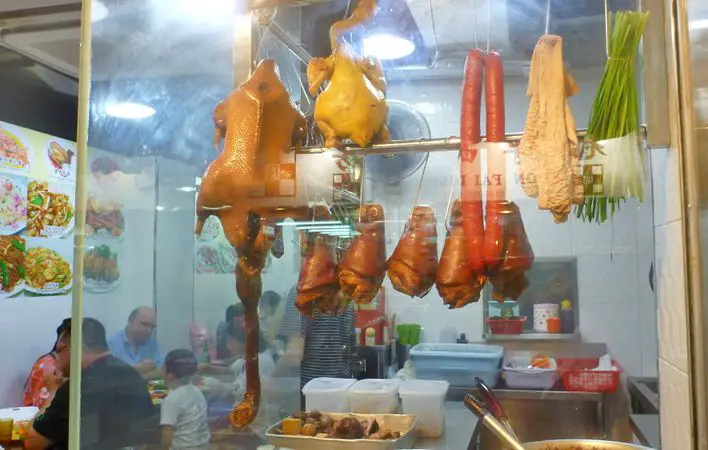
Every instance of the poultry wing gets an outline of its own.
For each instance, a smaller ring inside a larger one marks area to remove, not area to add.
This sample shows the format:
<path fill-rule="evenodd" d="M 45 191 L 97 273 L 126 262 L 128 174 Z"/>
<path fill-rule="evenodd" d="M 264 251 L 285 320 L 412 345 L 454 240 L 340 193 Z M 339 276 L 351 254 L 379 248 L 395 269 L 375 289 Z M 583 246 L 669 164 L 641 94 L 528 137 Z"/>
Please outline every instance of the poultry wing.
<path fill-rule="evenodd" d="M 341 291 L 357 303 L 370 303 L 377 294 L 383 282 L 386 270 L 385 237 L 385 220 L 383 206 L 376 204 L 368 204 L 361 207 L 358 214 L 359 220 L 356 228 L 360 234 L 354 237 L 344 257 L 340 262 L 338 270 L 339 283 Z"/>
<path fill-rule="evenodd" d="M 435 280 L 437 268 L 437 223 L 433 209 L 427 206 L 416 206 L 414 209 L 405 231 L 388 262 L 388 276 L 395 290 L 411 296 L 423 297 L 430 291 Z"/>

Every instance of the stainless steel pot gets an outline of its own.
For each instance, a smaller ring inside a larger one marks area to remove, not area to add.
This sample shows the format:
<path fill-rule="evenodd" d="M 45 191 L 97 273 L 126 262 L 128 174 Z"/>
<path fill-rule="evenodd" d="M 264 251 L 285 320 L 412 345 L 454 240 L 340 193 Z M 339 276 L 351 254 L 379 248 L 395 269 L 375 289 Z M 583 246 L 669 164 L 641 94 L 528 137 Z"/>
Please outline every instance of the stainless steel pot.
<path fill-rule="evenodd" d="M 612 441 L 588 440 L 565 439 L 563 440 L 550 440 L 540 441 L 523 444 L 524 449 L 529 450 L 652 450 L 652 449 L 638 445 Z"/>

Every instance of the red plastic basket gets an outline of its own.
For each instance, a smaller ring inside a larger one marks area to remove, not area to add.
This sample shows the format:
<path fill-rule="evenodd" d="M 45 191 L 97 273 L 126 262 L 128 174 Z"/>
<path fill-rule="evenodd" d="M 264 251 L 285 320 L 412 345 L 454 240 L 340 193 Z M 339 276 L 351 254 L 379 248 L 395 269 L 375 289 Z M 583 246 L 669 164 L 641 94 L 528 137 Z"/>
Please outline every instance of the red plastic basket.
<path fill-rule="evenodd" d="M 621 368 L 617 362 L 613 360 L 612 363 L 618 370 L 612 371 L 596 371 L 591 369 L 598 366 L 599 358 L 592 358 L 590 359 L 558 359 L 558 365 L 562 378 L 563 385 L 565 390 L 570 391 L 601 392 L 615 392 L 619 384 L 621 372 Z"/>
<path fill-rule="evenodd" d="M 496 318 L 490 318 L 487 320 L 492 334 L 496 334 L 517 335 L 522 333 L 527 316 L 515 318 L 516 319 Z"/>

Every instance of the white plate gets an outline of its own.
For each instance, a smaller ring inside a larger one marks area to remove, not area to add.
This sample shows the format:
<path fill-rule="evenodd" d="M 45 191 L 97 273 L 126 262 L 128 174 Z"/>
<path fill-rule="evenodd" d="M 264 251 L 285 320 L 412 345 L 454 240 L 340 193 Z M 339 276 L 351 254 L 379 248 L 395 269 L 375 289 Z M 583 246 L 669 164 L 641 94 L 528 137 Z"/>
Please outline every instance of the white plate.
<path fill-rule="evenodd" d="M 84 290 L 88 292 L 100 294 L 111 292 L 118 288 L 121 282 L 121 278 L 120 277 L 112 283 L 107 284 L 99 282 L 93 282 L 91 278 L 84 277 Z"/>
<path fill-rule="evenodd" d="M 64 293 L 68 292 L 73 287 L 73 280 L 72 282 L 63 287 L 59 287 L 57 283 L 53 283 L 55 282 L 45 284 L 45 287 L 40 289 L 31 287 L 28 283 L 24 289 L 29 292 L 41 295 L 52 295 Z"/>
<path fill-rule="evenodd" d="M 0 298 L 8 298 L 18 294 L 19 293 L 25 289 L 25 282 L 21 279 L 10 292 L 7 292 L 3 290 L 0 290 Z"/>

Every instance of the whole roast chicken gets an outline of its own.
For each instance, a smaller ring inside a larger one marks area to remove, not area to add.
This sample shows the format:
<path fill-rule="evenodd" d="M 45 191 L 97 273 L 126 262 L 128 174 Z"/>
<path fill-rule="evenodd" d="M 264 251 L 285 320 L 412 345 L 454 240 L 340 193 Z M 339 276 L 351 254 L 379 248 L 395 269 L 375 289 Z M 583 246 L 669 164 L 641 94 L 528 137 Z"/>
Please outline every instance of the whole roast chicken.
<path fill-rule="evenodd" d="M 258 358 L 259 325 L 258 304 L 261 294 L 261 273 L 272 242 L 266 234 L 265 223 L 268 219 L 254 210 L 254 201 L 249 197 L 253 188 L 265 183 L 267 169 L 264 164 L 280 153 L 290 151 L 293 142 L 298 142 L 305 134 L 305 120 L 293 105 L 285 88 L 277 74 L 273 60 L 263 60 L 252 75 L 215 108 L 213 117 L 215 125 L 215 145 L 224 140 L 223 150 L 210 165 L 204 175 L 197 201 L 197 234 L 201 233 L 206 218 L 213 214 L 220 218 L 226 236 L 240 257 L 236 269 L 236 291 L 244 306 L 246 339 L 245 359 L 247 384 L 243 400 L 234 407 L 229 416 L 230 424 L 236 428 L 243 428 L 254 420 L 258 412 L 261 392 Z"/>
<path fill-rule="evenodd" d="M 312 317 L 315 310 L 330 313 L 337 312 L 340 298 L 335 298 L 339 290 L 339 284 L 336 271 L 336 266 L 332 249 L 324 236 L 318 235 L 314 239 L 314 243 L 310 245 L 301 267 L 297 289 L 296 306 L 303 315 Z"/>
<path fill-rule="evenodd" d="M 452 309 L 463 307 L 470 303 L 478 301 L 482 289 L 487 280 L 483 272 L 475 272 L 470 262 L 466 240 L 464 234 L 462 213 L 460 200 L 456 200 L 452 208 L 450 222 L 436 277 L 436 287 L 445 304 Z"/>
<path fill-rule="evenodd" d="M 385 220 L 383 208 L 380 204 L 367 204 L 360 207 L 358 214 L 358 223 L 356 229 L 360 234 L 354 237 L 345 255 L 339 264 L 338 271 L 339 282 L 342 292 L 358 304 L 369 304 L 377 294 L 383 282 L 386 270 L 385 233 Z"/>
<path fill-rule="evenodd" d="M 388 276 L 395 290 L 411 296 L 424 297 L 431 289 L 435 281 L 437 268 L 437 223 L 433 209 L 427 206 L 416 206 L 407 225 L 403 235 L 388 262 Z"/>
<path fill-rule="evenodd" d="M 375 0 L 361 0 L 351 16 L 332 25 L 330 35 L 332 54 L 325 58 L 312 58 L 308 65 L 307 72 L 310 93 L 317 98 L 313 117 L 325 138 L 325 146 L 341 148 L 343 139 L 349 139 L 362 147 L 367 147 L 372 141 L 383 142 L 390 140 L 390 135 L 386 126 L 388 110 L 385 100 L 386 84 L 381 63 L 376 58 L 357 58 L 350 46 L 340 38 L 346 32 L 368 20 L 375 15 L 377 8 Z M 318 97 L 319 90 L 326 81 L 330 82 Z"/>

